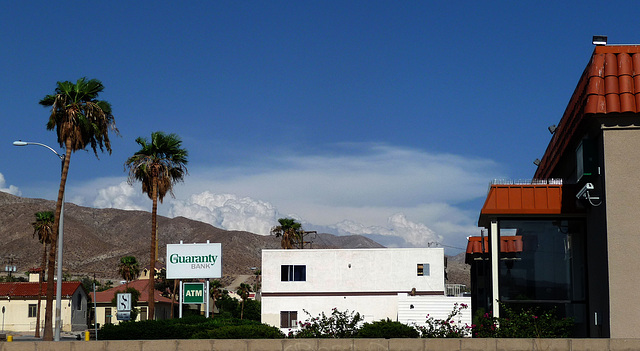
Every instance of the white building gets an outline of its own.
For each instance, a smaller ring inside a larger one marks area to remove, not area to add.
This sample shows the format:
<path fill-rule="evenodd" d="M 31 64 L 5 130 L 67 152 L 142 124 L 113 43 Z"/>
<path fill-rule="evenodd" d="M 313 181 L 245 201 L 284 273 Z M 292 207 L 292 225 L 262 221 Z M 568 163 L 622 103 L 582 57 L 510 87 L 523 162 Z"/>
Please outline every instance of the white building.
<path fill-rule="evenodd" d="M 444 250 L 440 248 L 421 248 L 399 249 L 384 248 L 380 249 L 336 249 L 262 250 L 262 322 L 281 328 L 284 332 L 297 328 L 297 322 L 309 319 L 306 310 L 313 318 L 321 313 L 330 314 L 333 308 L 358 312 L 369 322 L 385 319 L 407 323 L 424 324 L 427 315 L 444 320 L 452 310 L 455 302 L 470 304 L 470 298 L 445 296 L 445 275 Z M 469 308 L 463 315 L 462 323 L 471 324 L 471 313 Z"/>

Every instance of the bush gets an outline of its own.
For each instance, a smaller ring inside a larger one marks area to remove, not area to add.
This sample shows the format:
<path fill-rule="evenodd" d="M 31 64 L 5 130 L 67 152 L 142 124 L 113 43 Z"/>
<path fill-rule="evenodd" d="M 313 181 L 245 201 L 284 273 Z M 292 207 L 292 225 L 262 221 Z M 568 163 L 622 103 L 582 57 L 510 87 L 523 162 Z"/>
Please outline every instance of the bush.
<path fill-rule="evenodd" d="M 306 310 L 302 310 L 311 318 L 309 320 L 300 323 L 301 329 L 296 332 L 290 332 L 289 337 L 300 338 L 350 338 L 356 336 L 358 329 L 358 324 L 364 319 L 359 313 L 346 311 L 342 312 L 333 307 L 331 315 L 327 316 L 323 311 L 318 317 L 312 317 Z"/>
<path fill-rule="evenodd" d="M 415 338 L 419 337 L 419 332 L 413 327 L 396 321 L 386 320 L 376 321 L 372 323 L 365 323 L 360 329 L 357 334 L 357 337 L 364 338 Z"/>
<path fill-rule="evenodd" d="M 458 338 L 470 336 L 470 331 L 471 327 L 466 324 L 462 326 L 459 316 L 462 310 L 468 308 L 468 305 L 455 303 L 452 311 L 445 320 L 436 319 L 427 315 L 426 326 L 421 326 L 417 327 L 420 332 L 422 338 Z M 456 316 L 459 319 L 456 321 Z"/>
<path fill-rule="evenodd" d="M 138 322 L 124 322 L 117 325 L 111 324 L 104 325 L 99 331 L 98 340 L 138 340 L 169 339 L 188 339 L 199 333 L 220 328 L 249 325 L 261 325 L 259 322 L 232 318 L 225 319 L 221 318 L 207 318 L 195 315 L 179 319 L 155 320 L 150 320 Z"/>
<path fill-rule="evenodd" d="M 284 338 L 284 335 L 279 328 L 263 324 L 258 324 L 254 325 L 224 326 L 218 328 L 200 332 L 194 334 L 192 338 L 197 339 L 275 339 Z"/>
<path fill-rule="evenodd" d="M 476 323 L 473 327 L 473 335 L 477 337 L 520 338 L 563 338 L 570 337 L 573 328 L 574 322 L 572 318 L 559 318 L 556 313 L 556 309 L 545 310 L 530 308 L 524 308 L 516 311 L 501 304 L 505 317 L 495 318 L 490 313 L 486 313 L 477 319 Z"/>

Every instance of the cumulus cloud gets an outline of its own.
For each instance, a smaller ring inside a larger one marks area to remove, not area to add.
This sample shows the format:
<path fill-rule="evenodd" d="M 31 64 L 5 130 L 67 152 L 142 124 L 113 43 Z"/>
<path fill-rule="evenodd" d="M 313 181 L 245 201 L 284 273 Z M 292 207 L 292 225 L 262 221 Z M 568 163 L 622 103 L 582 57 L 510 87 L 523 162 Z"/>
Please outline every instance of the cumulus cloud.
<path fill-rule="evenodd" d="M 443 238 L 425 225 L 421 223 L 415 223 L 408 220 L 404 214 L 398 213 L 388 217 L 388 226 L 368 226 L 348 220 L 343 221 L 333 226 L 343 235 L 349 234 L 395 236 L 402 238 L 407 243 L 413 246 L 420 247 L 425 247 L 434 242 L 441 242 Z"/>
<path fill-rule="evenodd" d="M 278 213 L 274 206 L 268 202 L 257 200 L 247 197 L 241 197 L 231 194 L 215 194 L 208 191 L 197 194 L 191 195 L 189 199 L 185 201 L 173 201 L 169 213 L 171 217 L 182 216 L 211 224 L 217 227 L 229 230 L 236 230 L 247 231 L 263 235 L 268 235 L 271 227 L 277 222 Z"/>
<path fill-rule="evenodd" d="M 332 232 L 340 234 L 361 234 L 383 238 L 394 245 L 405 246 L 425 246 L 432 242 L 442 242 L 457 247 L 465 247 L 466 236 L 477 233 L 476 221 L 482 198 L 486 195 L 488 180 L 500 175 L 500 167 L 491 160 L 463 157 L 458 155 L 429 153 L 425 151 L 374 144 L 344 144 L 322 154 L 276 154 L 265 156 L 241 166 L 227 167 L 217 164 L 211 167 L 191 167 L 189 176 L 174 188 L 176 199 L 167 197 L 159 210 L 160 215 L 181 216 L 202 221 L 226 230 L 242 230 L 266 235 L 279 218 L 287 216 L 299 219 L 306 228 L 330 228 Z M 150 199 L 140 191 L 140 186 L 129 186 L 122 177 L 96 180 L 73 190 L 75 203 L 98 207 L 111 207 L 125 209 L 150 210 Z"/>
<path fill-rule="evenodd" d="M 22 195 L 21 191 L 15 186 L 10 184 L 7 188 L 6 181 L 3 174 L 1 172 L 0 174 L 0 191 L 14 195 L 18 196 Z"/>

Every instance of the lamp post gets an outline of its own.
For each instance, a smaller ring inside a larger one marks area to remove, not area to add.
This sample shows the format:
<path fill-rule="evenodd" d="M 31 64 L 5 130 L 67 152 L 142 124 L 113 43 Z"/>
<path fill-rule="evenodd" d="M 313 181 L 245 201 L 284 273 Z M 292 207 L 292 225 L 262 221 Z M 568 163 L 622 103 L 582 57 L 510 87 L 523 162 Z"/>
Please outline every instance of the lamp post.
<path fill-rule="evenodd" d="M 63 251 L 64 205 L 64 192 L 59 222 L 58 235 L 57 275 L 56 292 L 55 324 L 54 341 L 60 341 L 61 321 L 61 317 L 62 273 Z M 64 167 L 64 163 L 66 155 L 64 154 L 60 154 L 51 147 L 42 143 L 34 142 L 14 141 L 12 145 L 17 146 L 38 145 L 46 148 L 53 152 L 61 161 L 61 174 Z"/>

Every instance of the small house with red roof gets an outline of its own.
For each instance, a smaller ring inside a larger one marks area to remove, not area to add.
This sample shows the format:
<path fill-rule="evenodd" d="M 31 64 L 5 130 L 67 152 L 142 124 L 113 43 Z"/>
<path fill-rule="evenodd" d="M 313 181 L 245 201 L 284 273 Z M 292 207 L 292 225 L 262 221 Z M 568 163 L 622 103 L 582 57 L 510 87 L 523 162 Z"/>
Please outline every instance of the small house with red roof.
<path fill-rule="evenodd" d="M 544 156 L 535 162 L 537 169 L 531 183 L 515 183 L 497 182 L 491 185 L 479 217 L 479 226 L 486 228 L 486 235 L 469 238 L 465 260 L 472 266 L 472 289 L 474 313 L 482 311 L 500 315 L 502 305 L 512 308 L 525 307 L 555 308 L 559 315 L 575 319 L 574 336 L 582 337 L 640 338 L 640 314 L 635 306 L 639 303 L 638 285 L 640 278 L 640 242 L 637 238 L 640 226 L 638 211 L 640 207 L 640 105 L 640 45 L 597 45 L 557 126 L 548 127 L 552 135 Z"/>
<path fill-rule="evenodd" d="M 133 308 L 137 308 L 139 312 L 136 320 L 149 320 L 148 311 L 149 293 L 148 295 L 149 279 L 140 279 L 100 292 L 96 292 L 95 296 L 96 308 L 96 320 L 100 325 L 109 324 L 118 324 L 119 322 L 116 317 L 116 307 L 113 302 L 117 293 L 123 293 L 128 288 L 133 288 L 140 292 L 140 296 L 137 303 Z M 155 319 L 167 319 L 171 317 L 171 299 L 163 296 L 159 290 L 154 290 L 155 308 Z M 93 302 L 93 292 L 90 295 Z M 175 302 L 175 306 L 179 305 Z"/>
<path fill-rule="evenodd" d="M 9 282 L 0 284 L 0 308 L 3 312 L 4 330 L 19 332 L 35 332 L 36 320 L 40 317 L 40 328 L 44 328 L 47 283 L 29 282 Z M 88 296 L 80 281 L 62 282 L 61 291 L 61 330 L 68 332 L 86 330 L 88 325 Z M 39 298 L 41 302 L 40 314 L 38 318 L 37 308 Z M 56 302 L 54 297 L 53 307 L 55 316 L 55 306 Z"/>

